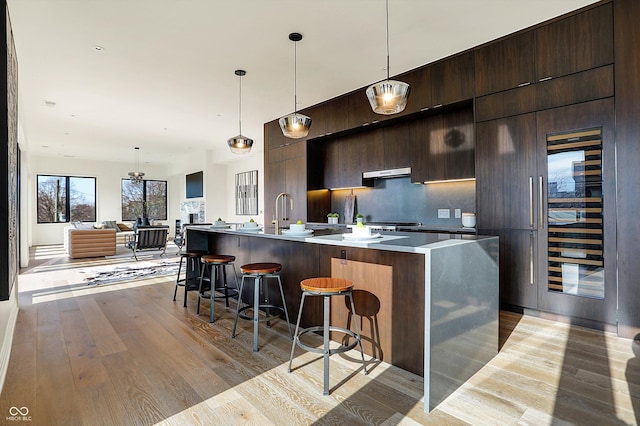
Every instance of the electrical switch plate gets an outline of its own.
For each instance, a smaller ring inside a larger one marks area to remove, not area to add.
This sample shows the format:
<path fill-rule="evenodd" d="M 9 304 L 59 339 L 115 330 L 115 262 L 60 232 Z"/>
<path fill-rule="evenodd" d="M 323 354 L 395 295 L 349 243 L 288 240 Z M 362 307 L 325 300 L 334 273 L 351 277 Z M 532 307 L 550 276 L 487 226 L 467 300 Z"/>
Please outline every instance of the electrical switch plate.
<path fill-rule="evenodd" d="M 450 218 L 450 210 L 448 209 L 438 209 L 438 218 Z"/>
<path fill-rule="evenodd" d="M 455 218 L 461 218 L 461 209 L 455 209 Z"/>

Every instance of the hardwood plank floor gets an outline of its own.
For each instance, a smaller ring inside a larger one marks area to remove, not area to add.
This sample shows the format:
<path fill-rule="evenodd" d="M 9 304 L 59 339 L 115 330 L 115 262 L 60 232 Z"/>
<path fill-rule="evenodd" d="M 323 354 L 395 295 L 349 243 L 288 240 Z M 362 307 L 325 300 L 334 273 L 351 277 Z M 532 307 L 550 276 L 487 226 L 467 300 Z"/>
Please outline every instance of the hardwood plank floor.
<path fill-rule="evenodd" d="M 269 330 L 261 323 L 259 353 L 252 352 L 252 322 L 240 320 L 237 338 L 230 339 L 234 310 L 216 302 L 216 323 L 208 323 L 209 307 L 206 300 L 196 316 L 196 293 L 189 293 L 187 309 L 182 307 L 181 295 L 173 302 L 174 277 L 95 287 L 81 293 L 69 288 L 56 267 L 55 298 L 37 296 L 51 287 L 21 292 L 19 313 L 7 376 L 0 397 L 0 424 L 25 424 L 7 419 L 12 407 L 28 407 L 32 425 L 169 425 L 228 424 L 291 425 L 323 424 L 384 425 L 407 424 L 539 425 L 550 424 L 604 425 L 637 424 L 640 419 L 640 344 L 607 333 L 508 312 L 500 312 L 500 354 L 430 413 L 423 412 L 422 378 L 380 362 L 372 361 L 370 375 L 363 375 L 355 354 L 331 357 L 331 396 L 322 396 L 322 363 L 318 355 L 297 350 L 292 373 L 287 372 L 290 344 L 285 323 L 277 320 Z M 44 267 L 39 273 L 44 283 L 51 272 Z M 34 264 L 47 265 L 42 259 Z"/>

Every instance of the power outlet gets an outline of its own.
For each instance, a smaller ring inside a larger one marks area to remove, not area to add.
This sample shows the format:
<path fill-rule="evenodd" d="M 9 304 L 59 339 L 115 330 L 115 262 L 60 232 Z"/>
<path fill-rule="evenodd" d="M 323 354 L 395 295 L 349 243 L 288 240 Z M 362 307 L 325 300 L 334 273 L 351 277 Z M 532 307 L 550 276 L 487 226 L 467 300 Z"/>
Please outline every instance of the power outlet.
<path fill-rule="evenodd" d="M 461 218 L 461 209 L 455 209 L 454 214 L 455 218 Z"/>
<path fill-rule="evenodd" d="M 438 209 L 438 218 L 446 218 L 446 219 L 450 218 L 450 210 L 448 209 Z"/>

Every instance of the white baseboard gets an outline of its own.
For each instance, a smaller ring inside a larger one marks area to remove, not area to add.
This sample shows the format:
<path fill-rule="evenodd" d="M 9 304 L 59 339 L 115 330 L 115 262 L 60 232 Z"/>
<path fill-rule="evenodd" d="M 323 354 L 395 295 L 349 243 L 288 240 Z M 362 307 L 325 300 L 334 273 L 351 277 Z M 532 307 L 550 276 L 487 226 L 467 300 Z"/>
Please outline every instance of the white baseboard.
<path fill-rule="evenodd" d="M 17 288 L 14 288 L 10 299 L 6 301 L 0 302 L 0 386 L 0 393 L 2 390 L 8 369 L 14 333 L 18 312 L 19 310 L 16 298 Z"/>

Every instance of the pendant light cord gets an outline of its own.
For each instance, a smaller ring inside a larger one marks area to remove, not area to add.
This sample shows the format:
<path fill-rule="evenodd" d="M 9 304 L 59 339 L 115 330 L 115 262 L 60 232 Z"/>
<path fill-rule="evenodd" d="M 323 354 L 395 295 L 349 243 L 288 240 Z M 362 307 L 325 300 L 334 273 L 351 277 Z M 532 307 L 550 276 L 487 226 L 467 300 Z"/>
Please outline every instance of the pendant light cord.
<path fill-rule="evenodd" d="M 239 135 L 242 136 L 241 124 L 242 110 L 242 75 L 240 75 L 239 92 Z"/>
<path fill-rule="evenodd" d="M 294 114 L 298 113 L 297 112 L 297 41 L 295 41 L 294 44 Z"/>
<path fill-rule="evenodd" d="M 389 42 L 389 9 L 388 0 L 386 0 L 386 36 L 387 64 L 387 68 L 386 66 L 387 74 L 387 81 L 389 80 L 390 72 L 390 63 Z"/>

